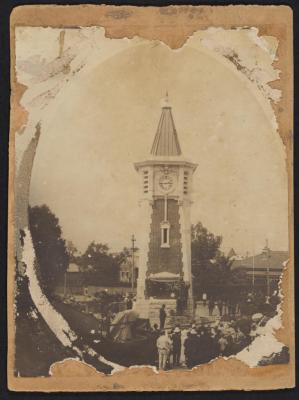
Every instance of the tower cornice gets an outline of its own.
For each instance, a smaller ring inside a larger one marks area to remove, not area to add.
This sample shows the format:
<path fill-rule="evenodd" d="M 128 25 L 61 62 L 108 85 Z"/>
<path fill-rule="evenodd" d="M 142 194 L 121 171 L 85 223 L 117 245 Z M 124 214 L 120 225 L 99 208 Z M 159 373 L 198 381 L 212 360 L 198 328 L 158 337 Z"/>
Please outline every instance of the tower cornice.
<path fill-rule="evenodd" d="M 181 166 L 191 168 L 194 172 L 199 164 L 195 163 L 182 159 L 173 159 L 175 158 L 169 159 L 162 158 L 160 159 L 150 159 L 143 161 L 134 163 L 135 168 L 137 172 L 140 168 L 149 166 L 166 165 Z"/>

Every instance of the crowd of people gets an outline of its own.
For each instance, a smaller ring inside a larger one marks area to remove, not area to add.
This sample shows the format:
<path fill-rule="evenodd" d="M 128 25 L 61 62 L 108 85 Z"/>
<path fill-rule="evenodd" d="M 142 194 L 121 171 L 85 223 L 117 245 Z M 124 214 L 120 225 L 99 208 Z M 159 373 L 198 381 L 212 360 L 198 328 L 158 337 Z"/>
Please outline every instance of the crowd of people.
<path fill-rule="evenodd" d="M 237 298 L 225 299 L 221 298 L 220 295 L 216 296 L 210 296 L 208 300 L 206 292 L 202 297 L 203 306 L 207 307 L 209 316 L 241 315 L 246 315 L 253 314 L 258 312 L 267 313 L 276 311 L 276 306 L 280 303 L 280 298 L 277 290 L 274 290 L 269 296 L 265 295 L 262 290 L 257 290 L 253 292 L 244 290 Z"/>
<path fill-rule="evenodd" d="M 236 354 L 250 344 L 257 334 L 259 325 L 264 325 L 275 313 L 277 302 L 277 293 L 273 294 L 270 299 L 262 299 L 258 303 L 250 292 L 246 299 L 247 308 L 243 307 L 246 312 L 242 315 L 235 313 L 224 313 L 221 302 L 208 301 L 209 315 L 215 317 L 205 322 L 191 323 L 189 327 L 176 325 L 171 329 L 165 329 L 168 315 L 165 304 L 162 304 L 159 314 L 159 325 L 155 323 L 151 331 L 154 347 L 156 352 L 155 359 L 157 367 L 162 370 L 181 367 L 191 368 L 195 366 L 208 362 L 217 357 L 222 356 L 227 357 L 231 355 Z M 133 296 L 125 295 L 123 301 L 127 310 L 132 309 L 134 299 Z M 107 315 L 104 319 L 108 326 L 111 320 Z M 258 313 L 255 311 L 263 311 Z"/>
<path fill-rule="evenodd" d="M 248 293 L 240 303 L 233 307 L 228 303 L 215 298 L 202 298 L 207 310 L 206 317 L 197 318 L 197 322 L 194 321 L 188 325 L 177 325 L 164 304 L 160 306 L 158 323 L 151 326 L 148 320 L 148 326 L 138 333 L 136 322 L 138 316 L 133 313 L 135 299 L 133 293 L 117 294 L 101 293 L 96 297 L 101 306 L 101 312 L 98 317 L 99 323 L 99 340 L 108 336 L 120 344 L 137 342 L 144 336 L 147 341 L 143 364 L 147 362 L 151 365 L 155 365 L 161 370 L 176 368 L 192 368 L 197 365 L 207 363 L 213 359 L 220 356 L 228 357 L 237 353 L 248 346 L 259 333 L 259 327 L 264 325 L 276 312 L 276 308 L 279 301 L 278 293 L 274 292 L 270 297 L 257 293 Z M 116 316 L 122 311 L 126 312 L 131 310 L 133 312 L 127 314 L 127 320 L 115 321 Z M 132 356 L 132 362 L 134 365 L 136 356 L 133 351 Z M 94 333 L 91 341 L 94 345 Z M 171 324 L 172 328 L 168 328 Z"/>
<path fill-rule="evenodd" d="M 185 367 L 190 368 L 201 364 L 206 363 L 219 356 L 228 356 L 236 354 L 251 343 L 251 342 L 258 333 L 258 326 L 265 324 L 269 318 L 260 314 L 255 318 L 244 318 L 224 322 L 219 319 L 211 323 L 201 324 L 193 324 L 188 328 L 181 328 L 177 326 L 173 329 L 159 329 L 156 323 L 152 329 L 156 332 L 157 362 L 158 368 L 162 370 L 180 367 Z"/>

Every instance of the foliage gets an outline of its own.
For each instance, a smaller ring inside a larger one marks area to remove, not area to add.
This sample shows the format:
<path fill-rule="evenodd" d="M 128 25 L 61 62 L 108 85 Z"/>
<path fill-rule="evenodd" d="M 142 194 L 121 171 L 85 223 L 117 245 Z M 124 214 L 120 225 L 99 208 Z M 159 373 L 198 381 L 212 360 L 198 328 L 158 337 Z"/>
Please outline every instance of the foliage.
<path fill-rule="evenodd" d="M 72 241 L 68 240 L 66 245 L 68 254 L 69 256 L 69 261 L 73 263 L 77 263 L 78 258 L 79 256 L 79 252 L 78 250 Z"/>
<path fill-rule="evenodd" d="M 199 221 L 196 225 L 192 225 L 191 230 L 191 243 L 192 265 L 192 272 L 196 277 L 200 274 L 202 269 L 207 267 L 211 262 L 218 255 L 220 246 L 222 241 L 222 236 L 216 236 L 208 231 Z"/>
<path fill-rule="evenodd" d="M 85 252 L 81 257 L 80 263 L 82 268 L 87 274 L 86 278 L 87 284 L 96 285 L 96 284 L 103 285 L 113 285 L 118 282 L 119 278 L 119 265 L 117 261 L 112 254 L 109 254 L 109 248 L 107 244 L 97 243 L 93 242 L 90 243 Z"/>
<path fill-rule="evenodd" d="M 201 297 L 203 293 L 207 293 L 209 298 L 225 300 L 234 299 L 244 288 L 247 283 L 246 273 L 238 271 L 231 270 L 232 261 L 221 252 L 220 248 L 222 240 L 222 236 L 217 236 L 210 232 L 200 222 L 192 226 L 191 233 L 192 272 L 194 281 L 194 289 L 196 297 Z"/>
<path fill-rule="evenodd" d="M 127 261 L 127 260 L 130 256 L 131 258 L 132 250 L 126 247 L 124 247 L 122 251 L 117 254 L 114 258 L 116 262 L 119 266 L 124 262 Z M 136 249 L 134 249 L 134 254 L 136 251 Z"/>
<path fill-rule="evenodd" d="M 29 207 L 29 224 L 37 260 L 37 270 L 40 283 L 47 294 L 51 294 L 56 286 L 58 281 L 60 281 L 68 266 L 69 262 L 69 256 L 67 252 L 65 241 L 62 237 L 62 231 L 57 217 L 51 211 L 47 205 Z"/>

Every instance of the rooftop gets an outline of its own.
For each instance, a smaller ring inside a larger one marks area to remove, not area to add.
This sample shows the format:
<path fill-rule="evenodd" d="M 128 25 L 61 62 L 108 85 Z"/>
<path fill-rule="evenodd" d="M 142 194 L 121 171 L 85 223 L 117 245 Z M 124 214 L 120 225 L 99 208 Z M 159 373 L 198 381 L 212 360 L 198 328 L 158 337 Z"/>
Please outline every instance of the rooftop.
<path fill-rule="evenodd" d="M 275 251 L 268 249 L 268 257 L 263 253 L 253 256 L 247 257 L 241 260 L 235 260 L 232 265 L 232 269 L 241 268 L 252 268 L 254 264 L 255 268 L 267 269 L 268 266 L 272 269 L 282 269 L 285 263 L 289 257 L 287 251 Z"/>
<path fill-rule="evenodd" d="M 182 154 L 179 142 L 178 137 L 173 118 L 171 108 L 168 101 L 168 94 L 165 99 L 165 103 L 162 108 L 162 111 L 157 130 L 151 150 L 151 154 L 155 156 L 178 156 Z"/>

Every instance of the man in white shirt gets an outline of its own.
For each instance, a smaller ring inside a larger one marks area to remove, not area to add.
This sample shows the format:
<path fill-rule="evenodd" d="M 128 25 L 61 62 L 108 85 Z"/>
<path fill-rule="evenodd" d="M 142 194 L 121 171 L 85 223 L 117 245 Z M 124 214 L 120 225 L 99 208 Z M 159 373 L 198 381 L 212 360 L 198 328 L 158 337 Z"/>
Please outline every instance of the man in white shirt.
<path fill-rule="evenodd" d="M 167 361 L 168 358 L 172 348 L 172 342 L 167 332 L 163 331 L 162 331 L 160 336 L 157 340 L 157 346 L 159 357 L 159 370 L 165 370 Z"/>

